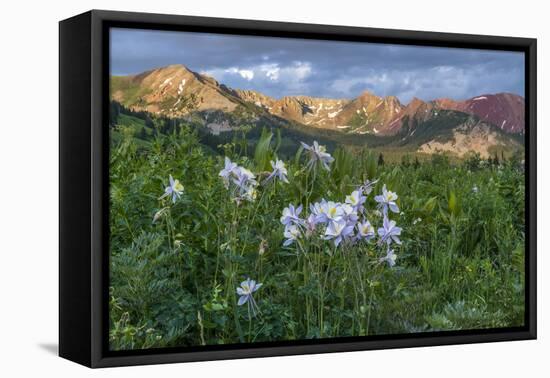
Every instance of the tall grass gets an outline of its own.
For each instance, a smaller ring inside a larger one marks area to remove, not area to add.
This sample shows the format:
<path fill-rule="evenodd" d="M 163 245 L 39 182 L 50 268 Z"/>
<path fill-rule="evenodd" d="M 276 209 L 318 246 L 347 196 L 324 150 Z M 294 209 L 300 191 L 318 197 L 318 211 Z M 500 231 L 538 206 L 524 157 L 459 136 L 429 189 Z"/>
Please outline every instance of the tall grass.
<path fill-rule="evenodd" d="M 378 154 L 364 150 L 359 152 L 340 147 L 331 154 L 335 159 L 330 170 L 305 168 L 306 153 L 300 148 L 295 157 L 286 161 L 289 184 L 275 180 L 263 185 L 280 144 L 280 137 L 264 130 L 253 151 L 248 151 L 248 143 L 237 140 L 220 147 L 231 160 L 255 172 L 260 183 L 255 201 L 235 201 L 235 193 L 227 189 L 218 174 L 224 166 L 224 157 L 201 145 L 192 130 L 183 127 L 170 135 L 157 134 L 145 143 L 128 132 L 112 143 L 110 163 L 110 345 L 113 350 L 176 346 L 188 346 L 433 331 L 517 326 L 523 324 L 524 304 L 524 173 L 512 162 L 474 167 L 437 158 L 417 166 L 396 164 L 377 165 Z M 393 268 L 379 262 L 380 252 L 374 243 L 333 245 L 332 241 L 312 237 L 284 248 L 283 226 L 280 222 L 282 210 L 291 203 L 308 205 L 322 199 L 339 201 L 367 179 L 379 179 L 365 205 L 375 229 L 381 225 L 373 195 L 381 192 L 383 184 L 398 193 L 400 213 L 392 215 L 402 229 L 402 245 L 395 248 L 398 258 Z M 264 285 L 252 294 L 259 312 L 252 315 L 250 307 L 238 305 L 237 287 L 248 277 Z M 160 199 L 171 175 L 182 183 L 185 189 L 174 204 L 169 197 Z"/>

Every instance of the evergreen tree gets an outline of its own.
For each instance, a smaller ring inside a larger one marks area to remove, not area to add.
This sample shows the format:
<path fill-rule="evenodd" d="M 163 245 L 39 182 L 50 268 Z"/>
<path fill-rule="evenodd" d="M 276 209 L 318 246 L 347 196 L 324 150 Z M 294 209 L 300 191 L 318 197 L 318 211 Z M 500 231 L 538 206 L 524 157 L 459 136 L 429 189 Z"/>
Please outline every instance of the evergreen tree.
<path fill-rule="evenodd" d="M 417 169 L 420 167 L 420 163 L 418 158 L 416 155 L 414 163 L 414 168 Z"/>
<path fill-rule="evenodd" d="M 144 128 L 143 126 L 140 130 L 138 137 L 139 139 L 146 140 L 148 135 L 147 134 L 145 126 Z"/>
<path fill-rule="evenodd" d="M 145 119 L 145 125 L 150 128 L 154 128 L 154 123 L 152 119 L 148 116 L 146 116 Z"/>
<path fill-rule="evenodd" d="M 384 154 L 380 153 L 378 159 L 378 166 L 383 166 L 384 164 L 384 160 L 383 155 Z"/>
<path fill-rule="evenodd" d="M 411 164 L 410 160 L 411 160 L 409 155 L 407 154 L 408 155 L 404 155 L 401 160 L 401 164 L 405 167 L 409 167 Z"/>
<path fill-rule="evenodd" d="M 119 115 L 120 113 L 120 104 L 114 101 L 113 100 L 110 104 L 109 122 L 111 126 L 113 126 L 117 124 Z"/>

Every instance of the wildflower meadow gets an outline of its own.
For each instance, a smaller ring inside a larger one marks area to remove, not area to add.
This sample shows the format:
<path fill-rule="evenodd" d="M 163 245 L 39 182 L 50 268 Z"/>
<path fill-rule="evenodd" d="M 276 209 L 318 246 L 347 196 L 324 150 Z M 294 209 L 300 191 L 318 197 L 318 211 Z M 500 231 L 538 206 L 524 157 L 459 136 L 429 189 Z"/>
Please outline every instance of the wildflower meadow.
<path fill-rule="evenodd" d="M 524 299 L 525 177 L 520 159 L 483 160 L 477 154 L 461 160 L 440 155 L 382 161 L 381 151 L 340 145 L 330 150 L 314 138 L 297 142 L 292 153 L 281 150 L 277 132 L 265 129 L 252 144 L 245 133 L 236 133 L 231 141 L 213 147 L 203 143 L 199 134 L 188 126 L 169 133 L 158 133 L 143 140 L 122 129 L 111 139 L 110 168 L 110 262 L 109 341 L 111 350 L 178 347 L 431 332 L 521 326 L 524 321 Z"/>

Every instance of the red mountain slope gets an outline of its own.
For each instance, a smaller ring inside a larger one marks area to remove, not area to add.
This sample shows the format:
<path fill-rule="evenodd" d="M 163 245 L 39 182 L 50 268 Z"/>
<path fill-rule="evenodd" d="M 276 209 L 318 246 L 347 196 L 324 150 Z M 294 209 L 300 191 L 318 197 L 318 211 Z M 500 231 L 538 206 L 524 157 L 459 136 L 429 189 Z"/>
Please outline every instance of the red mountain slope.
<path fill-rule="evenodd" d="M 475 115 L 481 119 L 496 126 L 509 133 L 520 133 L 524 131 L 525 127 L 525 105 L 523 97 L 509 93 L 500 93 L 492 95 L 490 94 L 478 96 L 464 101 L 456 101 L 449 99 L 439 99 L 434 101 L 441 109 L 456 110 Z"/>

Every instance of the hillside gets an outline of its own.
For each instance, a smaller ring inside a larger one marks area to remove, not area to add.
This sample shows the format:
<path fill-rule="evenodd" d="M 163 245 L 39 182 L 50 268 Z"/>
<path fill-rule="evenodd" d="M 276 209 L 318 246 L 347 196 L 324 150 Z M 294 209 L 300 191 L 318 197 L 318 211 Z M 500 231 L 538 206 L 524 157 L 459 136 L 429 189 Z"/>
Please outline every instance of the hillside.
<path fill-rule="evenodd" d="M 436 105 L 443 109 L 455 110 L 475 115 L 481 119 L 498 127 L 502 130 L 509 133 L 523 133 L 525 128 L 525 103 L 523 97 L 509 93 L 501 93 L 496 95 L 490 94 L 485 94 L 463 101 L 456 101 L 449 99 L 440 99 L 435 101 Z"/>
<path fill-rule="evenodd" d="M 522 97 L 507 93 L 484 95 L 461 101 L 445 98 L 427 102 L 416 98 L 404 106 L 395 96 L 380 97 L 368 91 L 353 99 L 336 99 L 301 96 L 288 96 L 277 99 L 256 91 L 230 88 L 208 76 L 194 72 L 182 65 L 173 65 L 130 76 L 113 76 L 111 80 L 111 98 L 131 110 L 148 112 L 158 116 L 181 119 L 204 127 L 213 135 L 234 132 L 245 126 L 279 128 L 297 134 L 323 138 L 339 143 L 370 146 L 392 145 L 402 149 L 427 153 L 440 152 L 450 152 L 462 156 L 469 152 L 477 152 L 486 157 L 496 149 L 513 150 L 522 148 L 521 141 L 524 131 L 524 101 Z"/>

